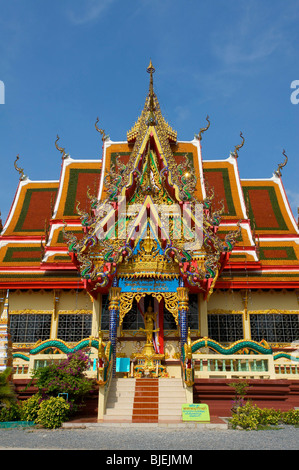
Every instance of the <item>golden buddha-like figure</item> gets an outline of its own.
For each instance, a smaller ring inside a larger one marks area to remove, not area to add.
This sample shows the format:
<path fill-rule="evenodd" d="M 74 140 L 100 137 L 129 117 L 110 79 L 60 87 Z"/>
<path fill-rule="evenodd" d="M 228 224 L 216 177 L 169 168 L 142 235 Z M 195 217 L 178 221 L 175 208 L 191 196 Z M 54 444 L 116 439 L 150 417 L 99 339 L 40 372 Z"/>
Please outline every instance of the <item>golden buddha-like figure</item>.
<path fill-rule="evenodd" d="M 145 328 L 140 328 L 140 331 L 146 332 L 146 343 L 143 348 L 142 353 L 134 355 L 137 360 L 138 360 L 138 364 L 134 368 L 135 373 L 134 375 L 139 377 L 143 375 L 148 376 L 153 376 L 157 377 L 166 374 L 166 367 L 161 365 L 161 359 L 165 356 L 162 354 L 156 353 L 154 348 L 153 341 L 153 333 L 158 332 L 160 328 L 154 328 L 157 315 L 153 310 L 152 306 L 149 305 L 144 315 Z"/>
<path fill-rule="evenodd" d="M 146 312 L 145 311 L 144 318 L 145 328 L 140 328 L 140 330 L 145 332 L 146 334 L 146 342 L 145 346 L 143 350 L 143 354 L 153 354 L 155 353 L 153 345 L 153 333 L 159 331 L 159 328 L 155 329 L 154 326 L 157 317 L 157 313 L 154 312 L 152 307 L 153 306 L 149 305 Z"/>

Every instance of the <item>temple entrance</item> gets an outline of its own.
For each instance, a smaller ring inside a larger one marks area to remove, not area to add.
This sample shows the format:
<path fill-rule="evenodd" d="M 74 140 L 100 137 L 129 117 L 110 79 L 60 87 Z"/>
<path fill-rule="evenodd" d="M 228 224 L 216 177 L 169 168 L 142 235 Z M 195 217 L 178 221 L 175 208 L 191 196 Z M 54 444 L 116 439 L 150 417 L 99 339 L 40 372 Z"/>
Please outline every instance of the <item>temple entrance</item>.
<path fill-rule="evenodd" d="M 146 294 L 135 300 L 132 305 L 132 310 L 124 317 L 123 322 L 123 328 L 128 323 L 132 324 L 131 314 L 135 315 L 134 327 L 136 324 L 136 333 L 145 337 L 145 343 L 140 352 L 133 353 L 131 359 L 131 376 L 138 378 L 145 377 L 151 378 L 156 377 L 162 377 L 167 375 L 166 368 L 162 363 L 164 356 L 163 316 L 163 311 L 164 303 L 162 298 Z M 126 322 L 127 315 L 129 316 L 129 322 Z M 142 326 L 139 325 L 142 321 Z"/>

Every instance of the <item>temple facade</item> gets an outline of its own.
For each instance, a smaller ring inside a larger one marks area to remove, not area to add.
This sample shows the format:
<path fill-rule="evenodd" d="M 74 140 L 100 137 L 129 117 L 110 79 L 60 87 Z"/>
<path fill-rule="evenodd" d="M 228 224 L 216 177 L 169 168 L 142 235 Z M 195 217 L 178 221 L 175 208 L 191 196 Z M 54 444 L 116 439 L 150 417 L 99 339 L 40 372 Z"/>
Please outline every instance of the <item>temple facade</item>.
<path fill-rule="evenodd" d="M 2 366 L 12 354 L 15 377 L 30 375 L 30 367 L 41 367 L 49 359 L 80 348 L 89 350 L 95 365 L 90 374 L 97 374 L 99 383 L 106 383 L 109 372 L 114 377 L 126 374 L 130 376 L 181 377 L 182 371 L 189 386 L 200 371 L 200 354 L 241 355 L 271 355 L 275 364 L 293 364 L 299 337 L 299 228 L 290 207 L 281 176 L 288 157 L 283 151 L 281 163 L 269 179 L 242 179 L 237 165 L 244 141 L 242 133 L 238 144 L 225 160 L 205 160 L 203 141 L 210 124 L 208 116 L 206 126 L 189 142 L 179 142 L 176 131 L 164 120 L 153 85 L 154 67 L 149 63 L 149 89 L 141 115 L 129 131 L 125 142 L 113 142 L 96 120 L 95 126 L 102 144 L 102 158 L 91 160 L 73 159 L 61 145 L 58 135 L 55 145 L 61 156 L 60 178 L 54 181 L 32 181 L 18 165 L 18 156 L 14 165 L 19 174 L 19 182 L 11 208 L 0 237 L 0 260 L 1 320 L 3 345 Z"/>

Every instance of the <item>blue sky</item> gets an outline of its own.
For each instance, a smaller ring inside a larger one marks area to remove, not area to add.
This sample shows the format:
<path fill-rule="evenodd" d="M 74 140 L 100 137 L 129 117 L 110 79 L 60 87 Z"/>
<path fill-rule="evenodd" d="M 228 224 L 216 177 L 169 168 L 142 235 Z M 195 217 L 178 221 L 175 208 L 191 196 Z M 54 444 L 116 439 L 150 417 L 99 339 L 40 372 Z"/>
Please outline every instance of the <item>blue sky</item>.
<path fill-rule="evenodd" d="M 114 141 L 123 140 L 142 110 L 148 89 L 148 76 L 146 69 L 151 58 L 155 67 L 154 86 L 164 116 L 177 132 L 179 140 L 191 140 L 206 123 L 206 115 L 210 116 L 211 126 L 203 139 L 203 159 L 226 159 L 240 140 L 240 130 L 245 138 L 245 146 L 240 150 L 238 162 L 241 178 L 270 178 L 283 159 L 282 152 L 285 148 L 289 160 L 282 177 L 296 220 L 299 201 L 299 104 L 291 103 L 291 83 L 299 78 L 299 0 L 215 0 L 211 1 L 197 0 L 14 0 L 0 1 L 0 80 L 5 84 L 5 104 L 0 104 L 0 162 L 0 210 L 5 221 L 17 187 L 19 176 L 14 167 L 15 156 L 20 153 L 19 164 L 31 180 L 59 180 L 61 156 L 54 146 L 57 133 L 60 137 L 60 143 L 73 158 L 101 158 L 101 140 L 93 125 L 99 115 L 100 125 Z"/>

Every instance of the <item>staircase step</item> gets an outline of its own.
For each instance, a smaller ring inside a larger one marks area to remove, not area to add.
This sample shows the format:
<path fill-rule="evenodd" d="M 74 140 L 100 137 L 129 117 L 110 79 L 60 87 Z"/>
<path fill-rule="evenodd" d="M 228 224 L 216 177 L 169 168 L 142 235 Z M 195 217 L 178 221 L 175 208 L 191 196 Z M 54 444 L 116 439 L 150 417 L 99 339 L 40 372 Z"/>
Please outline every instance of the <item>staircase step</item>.
<path fill-rule="evenodd" d="M 113 379 L 111 385 L 104 421 L 115 422 L 153 423 L 158 422 L 180 422 L 181 418 L 181 405 L 186 403 L 186 397 L 181 379 L 157 379 L 140 378 L 136 379 L 129 378 L 127 379 Z"/>
<path fill-rule="evenodd" d="M 122 409 L 118 409 L 108 408 L 110 409 L 106 409 L 106 416 L 121 416 L 132 417 L 132 409 L 126 409 L 128 410 Z"/>

